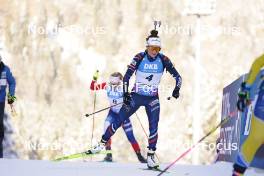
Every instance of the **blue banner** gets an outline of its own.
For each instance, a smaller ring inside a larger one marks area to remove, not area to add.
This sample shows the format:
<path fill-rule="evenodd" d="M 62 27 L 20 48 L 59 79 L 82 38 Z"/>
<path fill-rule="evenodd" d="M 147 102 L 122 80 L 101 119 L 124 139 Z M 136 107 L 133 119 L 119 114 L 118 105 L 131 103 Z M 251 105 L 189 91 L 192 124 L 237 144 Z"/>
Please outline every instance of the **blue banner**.
<path fill-rule="evenodd" d="M 226 118 L 230 118 L 230 120 L 221 127 L 220 132 L 220 140 L 218 145 L 220 150 L 219 151 L 219 155 L 218 160 L 224 161 L 228 161 L 232 162 L 234 161 L 239 149 L 240 133 L 241 135 L 240 128 L 241 120 L 239 117 L 239 113 L 238 115 L 236 106 L 237 98 L 237 94 L 241 84 L 243 81 L 243 77 L 241 77 L 226 87 L 224 88 L 223 93 L 222 108 L 222 112 L 221 116 L 222 120 Z"/>

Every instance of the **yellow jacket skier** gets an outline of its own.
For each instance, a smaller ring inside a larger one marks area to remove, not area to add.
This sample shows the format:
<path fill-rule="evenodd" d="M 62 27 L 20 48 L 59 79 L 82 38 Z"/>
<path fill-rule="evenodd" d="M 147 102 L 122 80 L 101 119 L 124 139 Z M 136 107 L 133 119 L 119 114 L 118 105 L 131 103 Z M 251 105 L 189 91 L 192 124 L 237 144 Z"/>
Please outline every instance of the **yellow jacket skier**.
<path fill-rule="evenodd" d="M 253 160 L 255 155 L 257 151 L 263 143 L 264 141 L 264 132 L 263 134 L 264 128 L 264 81 L 262 81 L 259 90 L 257 101 L 253 109 L 252 121 L 251 126 L 251 130 L 249 135 L 242 145 L 240 152 L 237 157 L 234 166 L 233 176 L 242 176 L 245 172 L 247 168 Z M 242 83 L 241 88 L 241 90 L 238 95 L 239 97 L 237 104 L 238 111 L 239 110 L 243 112 L 246 107 L 250 104 L 249 98 L 249 94 L 251 87 L 264 64 L 264 53 L 263 55 L 256 59 L 252 65 L 250 71 L 250 72 L 246 81 Z"/>

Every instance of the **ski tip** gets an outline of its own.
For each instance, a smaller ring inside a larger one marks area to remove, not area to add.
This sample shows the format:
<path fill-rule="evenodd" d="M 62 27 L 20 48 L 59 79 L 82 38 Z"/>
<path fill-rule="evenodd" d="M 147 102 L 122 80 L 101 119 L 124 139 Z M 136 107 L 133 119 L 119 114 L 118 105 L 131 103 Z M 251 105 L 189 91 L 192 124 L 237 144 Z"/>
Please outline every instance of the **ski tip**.
<path fill-rule="evenodd" d="M 57 158 L 50 161 L 57 162 L 58 162 L 62 160 L 61 158 Z"/>
<path fill-rule="evenodd" d="M 148 166 L 148 169 L 160 169 L 160 167 L 158 166 L 152 167 Z"/>

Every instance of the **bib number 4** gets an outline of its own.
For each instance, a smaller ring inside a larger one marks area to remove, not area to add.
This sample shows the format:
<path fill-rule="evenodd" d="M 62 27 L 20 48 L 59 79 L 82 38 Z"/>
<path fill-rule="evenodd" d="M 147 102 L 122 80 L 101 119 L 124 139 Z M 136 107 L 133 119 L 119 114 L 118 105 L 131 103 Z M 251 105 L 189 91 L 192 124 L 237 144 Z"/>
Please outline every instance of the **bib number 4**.
<path fill-rule="evenodd" d="M 117 100 L 115 99 L 113 99 L 113 104 L 117 104 Z"/>
<path fill-rule="evenodd" d="M 149 75 L 149 76 L 144 79 L 147 79 L 149 82 L 153 79 L 153 75 Z"/>

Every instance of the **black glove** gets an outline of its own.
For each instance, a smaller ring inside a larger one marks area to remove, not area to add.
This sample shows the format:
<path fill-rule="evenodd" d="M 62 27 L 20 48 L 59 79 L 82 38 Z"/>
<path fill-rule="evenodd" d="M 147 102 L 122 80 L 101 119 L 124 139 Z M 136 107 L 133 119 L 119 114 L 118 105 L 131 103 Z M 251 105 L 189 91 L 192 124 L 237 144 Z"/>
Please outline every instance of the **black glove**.
<path fill-rule="evenodd" d="M 129 106 L 131 102 L 132 98 L 131 99 L 131 94 L 129 92 L 125 92 L 123 98 L 123 102 L 124 104 Z"/>
<path fill-rule="evenodd" d="M 96 81 L 98 80 L 99 74 L 99 70 L 98 70 L 94 73 L 93 78 L 93 80 Z"/>
<path fill-rule="evenodd" d="M 16 99 L 16 97 L 12 95 L 8 94 L 8 104 L 13 104 Z"/>
<path fill-rule="evenodd" d="M 250 104 L 249 95 L 249 90 L 250 89 L 246 88 L 246 84 L 244 81 L 241 85 L 241 89 L 238 94 L 237 109 L 240 111 L 244 112 L 244 109 Z"/>
<path fill-rule="evenodd" d="M 175 89 L 173 91 L 172 96 L 177 99 L 178 97 L 179 99 L 180 94 L 180 92 L 179 94 L 180 88 L 179 87 L 175 87 Z"/>

